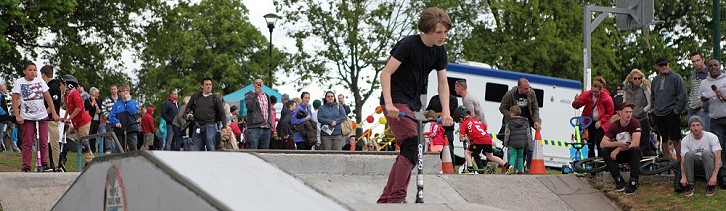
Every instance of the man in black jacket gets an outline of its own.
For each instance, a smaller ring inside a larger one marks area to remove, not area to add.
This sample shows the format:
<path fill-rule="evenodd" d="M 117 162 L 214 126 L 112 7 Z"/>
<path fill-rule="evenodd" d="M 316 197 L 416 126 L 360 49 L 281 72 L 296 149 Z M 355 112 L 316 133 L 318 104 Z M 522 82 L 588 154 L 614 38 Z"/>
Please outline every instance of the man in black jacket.
<path fill-rule="evenodd" d="M 60 108 L 63 94 L 60 91 L 65 89 L 65 85 L 62 80 L 58 79 L 53 79 L 54 70 L 54 66 L 50 65 L 45 65 L 40 70 L 42 79 L 46 82 L 49 88 L 48 92 L 51 96 L 55 108 L 49 108 L 46 103 L 46 108 L 50 114 L 50 109 L 55 109 L 56 114 L 60 114 Z M 60 150 L 59 141 L 60 139 L 59 126 L 58 122 L 54 121 L 48 121 L 48 128 L 49 136 L 48 136 L 50 147 L 48 151 L 50 160 L 49 164 L 51 169 L 57 167 L 60 157 Z"/>
<path fill-rule="evenodd" d="M 191 99 L 187 105 L 184 112 L 187 116 L 188 119 L 192 119 L 195 123 L 192 132 L 192 139 L 197 149 L 201 150 L 205 145 L 207 151 L 215 151 L 215 138 L 217 130 L 220 126 L 218 124 L 221 120 L 222 133 L 226 133 L 226 130 L 230 129 L 227 125 L 226 115 L 221 101 L 219 97 L 212 93 L 212 79 L 206 76 L 201 82 L 202 91 L 192 95 Z"/>
<path fill-rule="evenodd" d="M 173 89 L 170 94 L 168 99 L 164 102 L 162 106 L 161 117 L 165 120 L 166 124 L 167 137 L 162 143 L 162 149 L 166 151 L 171 150 L 173 140 L 180 140 L 175 138 L 175 136 L 179 136 L 179 134 L 175 134 L 172 128 L 172 124 L 173 120 L 177 113 L 179 108 L 178 99 L 178 91 L 175 89 Z"/>

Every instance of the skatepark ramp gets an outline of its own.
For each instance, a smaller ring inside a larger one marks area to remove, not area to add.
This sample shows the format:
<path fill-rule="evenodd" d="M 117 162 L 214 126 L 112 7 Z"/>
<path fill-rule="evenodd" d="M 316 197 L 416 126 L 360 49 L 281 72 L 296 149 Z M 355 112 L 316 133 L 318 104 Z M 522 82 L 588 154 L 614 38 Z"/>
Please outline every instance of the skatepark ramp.
<path fill-rule="evenodd" d="M 124 154 L 107 156 L 95 159 L 93 164 L 83 171 L 78 178 L 56 203 L 52 210 L 344 210 L 351 209 L 314 189 L 269 163 L 250 153 L 228 152 L 179 152 L 157 151 L 138 151 Z"/>

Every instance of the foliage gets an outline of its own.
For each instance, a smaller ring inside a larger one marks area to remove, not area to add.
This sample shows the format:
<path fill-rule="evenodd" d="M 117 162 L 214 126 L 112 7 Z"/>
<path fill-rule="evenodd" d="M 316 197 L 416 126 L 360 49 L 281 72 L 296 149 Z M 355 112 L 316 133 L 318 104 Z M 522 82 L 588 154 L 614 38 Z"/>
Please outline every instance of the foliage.
<path fill-rule="evenodd" d="M 361 109 L 364 103 L 376 92 L 380 85 L 378 79 L 382 67 L 371 65 L 377 61 L 388 58 L 388 52 L 395 42 L 403 36 L 410 33 L 412 29 L 409 25 L 412 16 L 406 10 L 406 3 L 402 1 L 372 1 L 358 0 L 348 1 L 296 0 L 275 0 L 278 10 L 282 10 L 284 18 L 288 25 L 296 27 L 289 29 L 289 34 L 296 39 L 298 53 L 293 56 L 294 63 L 300 64 L 300 68 L 288 70 L 288 74 L 297 75 L 296 80 L 305 86 L 311 81 L 318 81 L 322 84 L 329 84 L 328 89 L 336 85 L 341 85 L 353 94 L 357 122 L 362 121 Z M 317 45 L 307 43 L 318 43 Z"/>
<path fill-rule="evenodd" d="M 116 70 L 124 67 L 123 64 L 111 64 L 115 60 L 120 60 L 122 50 L 128 46 L 131 39 L 139 35 L 138 31 L 139 23 L 136 19 L 143 13 L 156 5 L 157 0 L 113 0 L 105 1 L 71 0 L 51 1 L 7 0 L 0 2 L 0 30 L 4 35 L 0 40 L 0 76 L 9 81 L 20 76 L 23 63 L 39 57 L 58 67 L 56 76 L 67 74 L 73 74 L 89 88 L 94 85 L 127 82 L 129 78 Z M 104 86 L 99 88 L 104 91 L 109 88 Z M 39 69 L 43 64 L 37 64 Z"/>
<path fill-rule="evenodd" d="M 248 11 L 240 0 L 204 0 L 197 4 L 186 1 L 181 1 L 176 5 L 163 5 L 156 13 L 157 17 L 145 28 L 145 35 L 140 48 L 141 54 L 142 68 L 138 71 L 142 93 L 149 97 L 148 101 L 156 105 L 166 98 L 172 89 L 180 89 L 180 96 L 189 95 L 200 90 L 201 78 L 208 77 L 213 79 L 214 92 L 225 94 L 235 91 L 252 82 L 255 76 L 266 76 L 269 70 L 268 65 L 268 43 L 259 31 L 249 23 L 247 15 Z M 274 50 L 274 61 L 285 61 L 281 52 Z"/>

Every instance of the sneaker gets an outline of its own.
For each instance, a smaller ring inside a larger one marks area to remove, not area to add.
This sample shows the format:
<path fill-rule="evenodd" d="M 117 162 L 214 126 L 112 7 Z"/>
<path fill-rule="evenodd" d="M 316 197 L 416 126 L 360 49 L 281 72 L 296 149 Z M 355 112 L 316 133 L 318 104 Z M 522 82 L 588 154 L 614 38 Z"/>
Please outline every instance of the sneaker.
<path fill-rule="evenodd" d="M 507 169 L 508 170 L 510 166 L 509 163 L 505 163 L 502 167 L 501 172 L 502 174 L 507 173 Z"/>
<path fill-rule="evenodd" d="M 706 196 L 711 197 L 709 196 L 714 196 L 717 191 L 717 186 L 708 186 L 706 190 Z"/>
<path fill-rule="evenodd" d="M 624 182 L 622 178 L 618 178 L 616 181 L 616 185 L 615 189 L 617 192 L 621 192 L 625 190 L 626 183 Z"/>
<path fill-rule="evenodd" d="M 24 168 L 23 167 L 22 172 L 29 172 L 32 170 L 29 168 Z"/>
<path fill-rule="evenodd" d="M 690 184 L 686 186 L 684 191 L 684 195 L 687 197 L 689 197 L 693 196 L 693 194 L 695 189 L 694 185 L 690 185 Z"/>
<path fill-rule="evenodd" d="M 633 195 L 637 189 L 638 186 L 638 182 L 636 181 L 630 181 L 630 182 L 625 189 L 624 193 L 626 194 L 624 195 Z"/>
<path fill-rule="evenodd" d="M 515 173 L 515 169 L 514 166 L 509 166 L 507 173 L 509 175 L 513 175 Z"/>
<path fill-rule="evenodd" d="M 470 166 L 468 167 L 467 168 L 467 173 L 470 174 L 474 174 L 475 172 L 474 168 L 472 167 L 474 166 Z"/>
<path fill-rule="evenodd" d="M 44 164 L 43 166 L 42 164 L 41 170 L 42 168 L 42 172 L 52 172 L 55 170 L 51 168 L 46 164 Z"/>

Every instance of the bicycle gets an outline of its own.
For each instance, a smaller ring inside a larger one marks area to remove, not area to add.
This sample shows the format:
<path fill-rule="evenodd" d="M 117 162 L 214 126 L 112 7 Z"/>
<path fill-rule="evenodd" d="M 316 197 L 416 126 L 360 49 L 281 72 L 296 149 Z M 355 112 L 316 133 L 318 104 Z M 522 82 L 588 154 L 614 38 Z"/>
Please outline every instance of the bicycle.
<path fill-rule="evenodd" d="M 475 171 L 471 172 L 468 171 L 466 161 L 461 165 L 458 171 L 459 174 L 496 174 L 497 168 L 493 168 L 489 165 L 487 165 L 489 161 L 486 158 L 483 153 L 476 155 L 472 155 L 472 166 Z M 493 149 L 493 154 L 496 156 L 501 153 L 503 153 L 501 148 L 495 147 Z M 469 141 L 463 141 L 464 149 L 468 148 Z M 479 166 L 484 166 L 483 168 L 479 168 Z"/>

